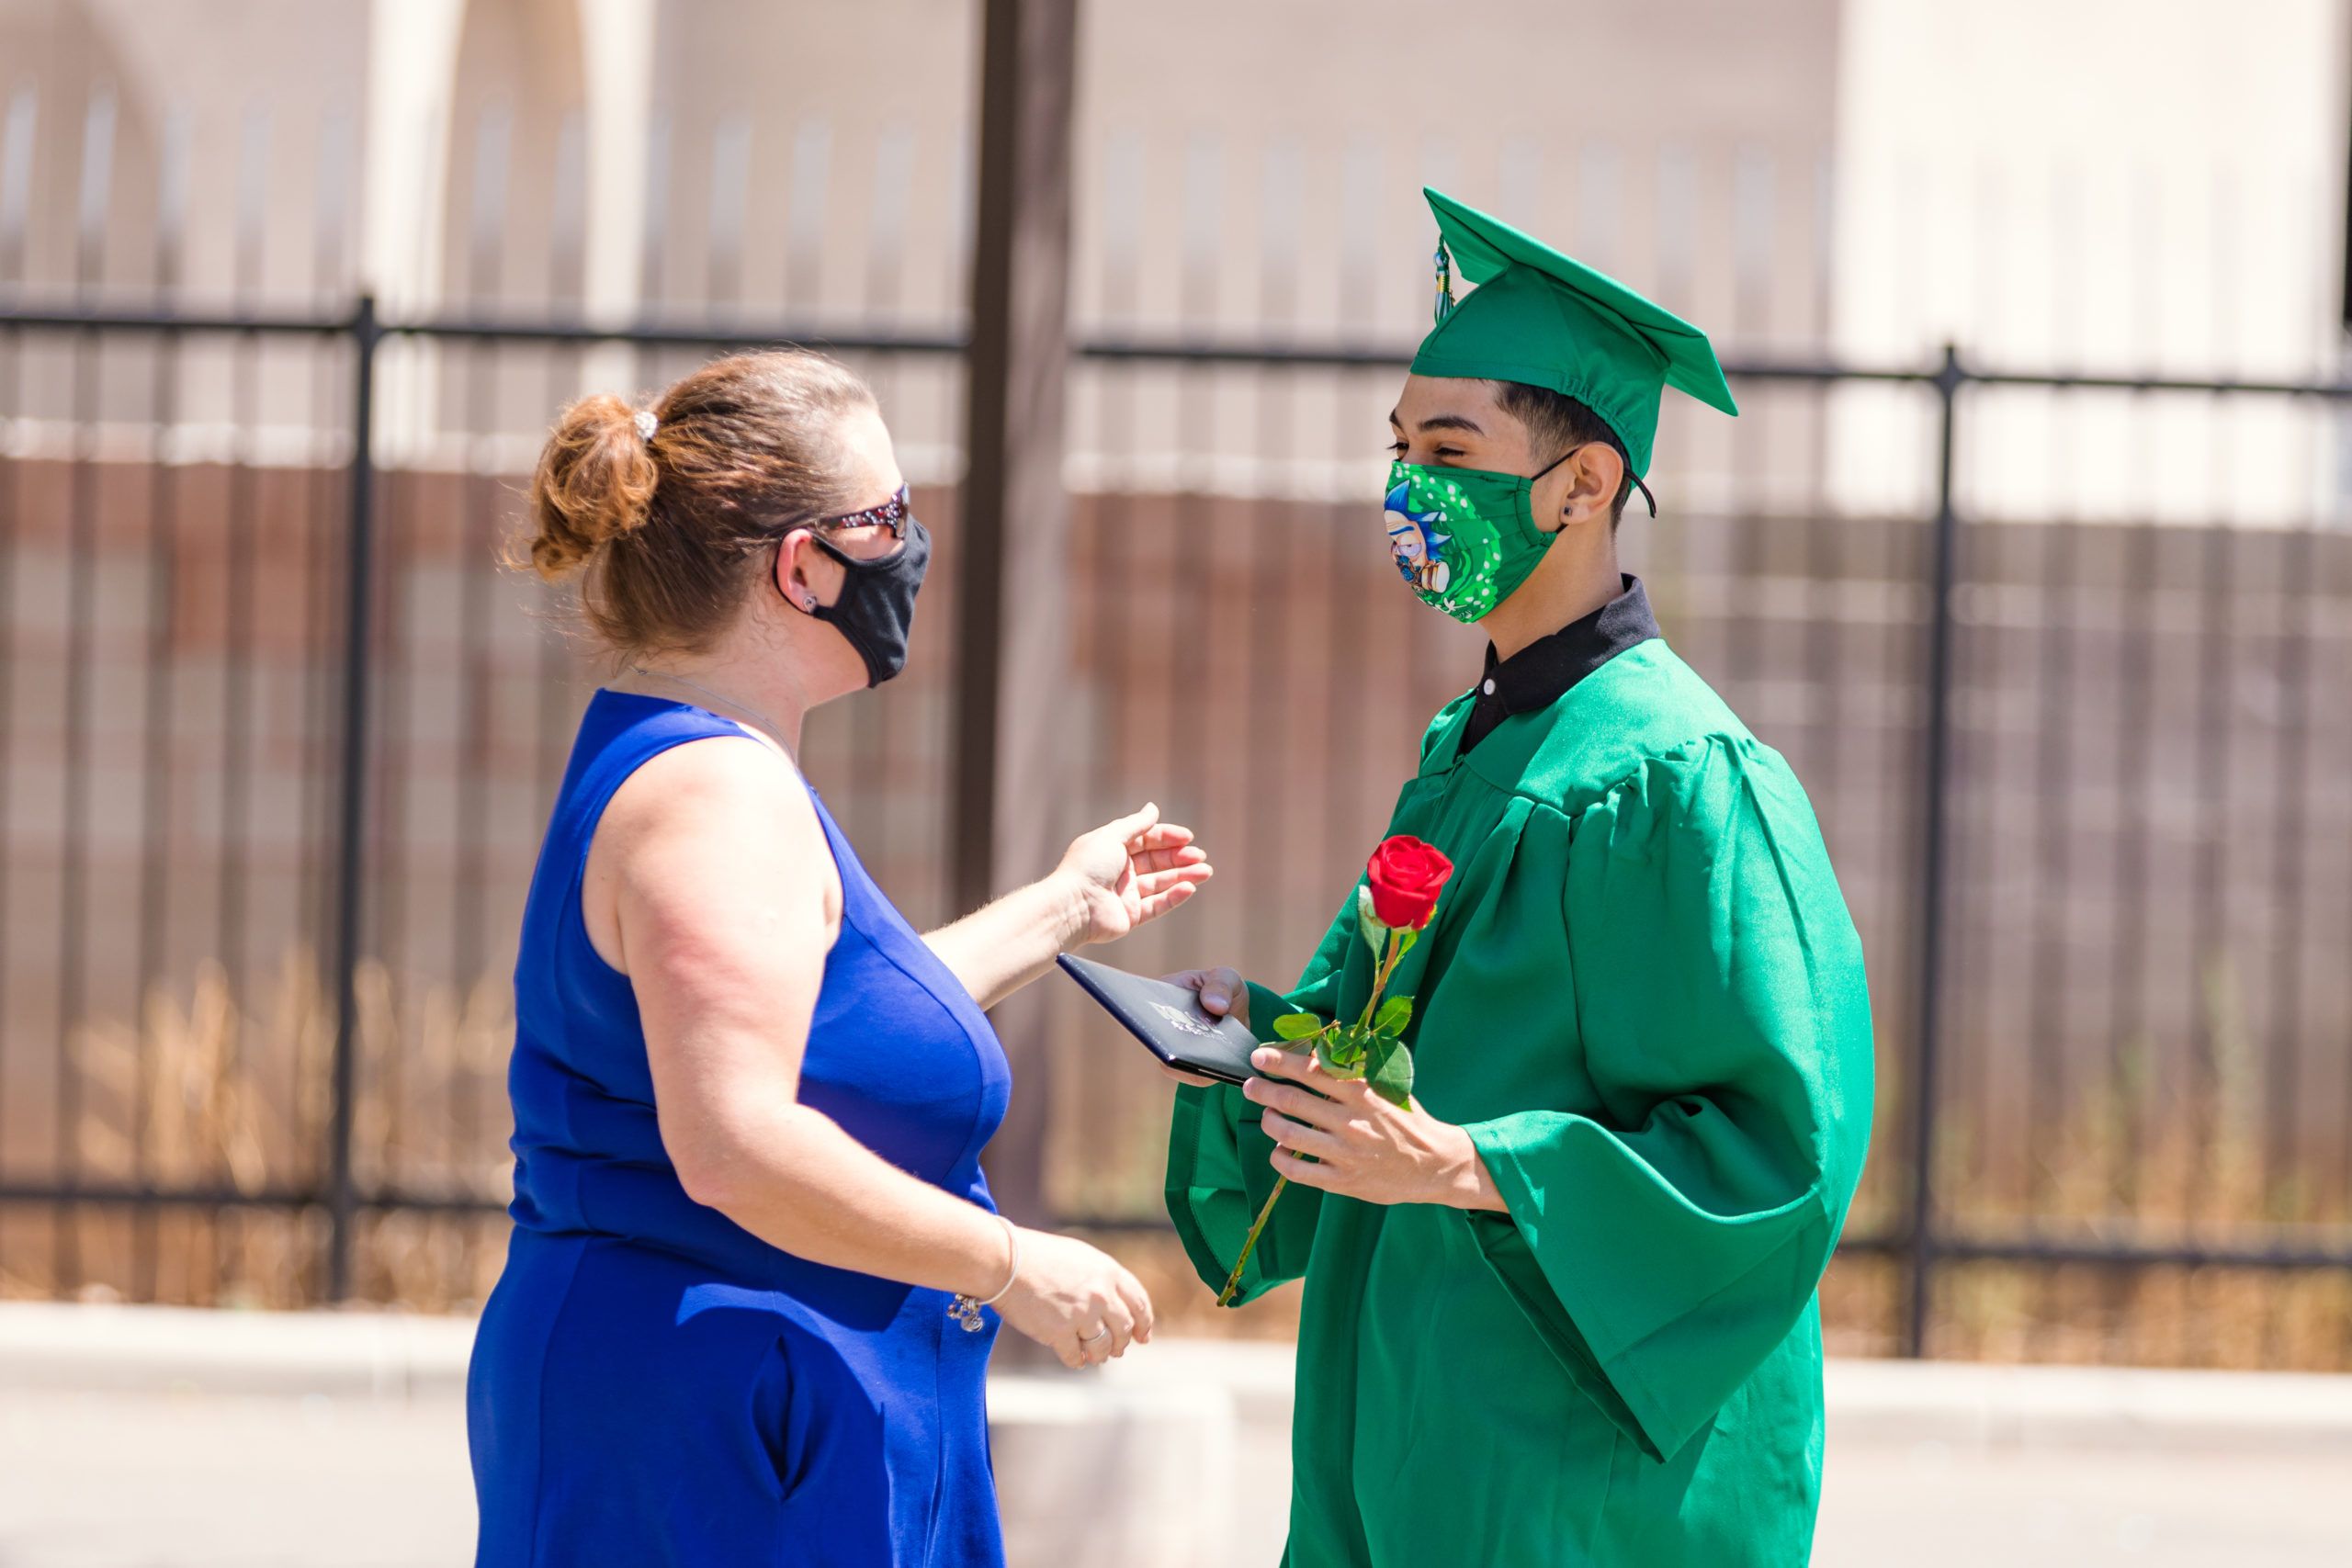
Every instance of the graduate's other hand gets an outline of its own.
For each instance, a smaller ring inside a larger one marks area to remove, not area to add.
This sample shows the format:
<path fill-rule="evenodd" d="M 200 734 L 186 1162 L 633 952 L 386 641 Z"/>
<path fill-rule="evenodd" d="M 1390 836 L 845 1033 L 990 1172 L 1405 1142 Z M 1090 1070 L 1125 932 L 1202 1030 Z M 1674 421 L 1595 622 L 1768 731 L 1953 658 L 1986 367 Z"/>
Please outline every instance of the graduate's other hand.
<path fill-rule="evenodd" d="M 1204 1010 L 1215 1017 L 1231 1016 L 1246 1026 L 1248 1022 L 1248 989 L 1239 973 L 1229 966 L 1190 970 L 1164 976 L 1162 981 L 1195 991 Z M 1196 1087 L 1214 1087 L 1219 1081 L 1161 1063 L 1160 1070 L 1168 1077 L 1180 1083 Z"/>
<path fill-rule="evenodd" d="M 1110 942 L 1186 902 L 1214 873 L 1205 852 L 1196 844 L 1191 829 L 1160 820 L 1158 806 L 1148 802 L 1139 810 L 1080 835 L 1070 843 L 1054 874 L 1067 885 L 1080 907 L 1074 945 Z"/>
<path fill-rule="evenodd" d="M 1270 1161 L 1278 1173 L 1303 1185 L 1379 1204 L 1430 1203 L 1466 1209 L 1505 1209 L 1498 1191 L 1466 1131 L 1430 1114 L 1418 1103 L 1400 1108 L 1375 1091 L 1367 1080 L 1342 1078 L 1327 1071 L 1311 1052 L 1261 1047 L 1250 1059 L 1261 1075 L 1244 1086 L 1244 1097 L 1265 1108 L 1261 1127 L 1277 1144 Z"/>

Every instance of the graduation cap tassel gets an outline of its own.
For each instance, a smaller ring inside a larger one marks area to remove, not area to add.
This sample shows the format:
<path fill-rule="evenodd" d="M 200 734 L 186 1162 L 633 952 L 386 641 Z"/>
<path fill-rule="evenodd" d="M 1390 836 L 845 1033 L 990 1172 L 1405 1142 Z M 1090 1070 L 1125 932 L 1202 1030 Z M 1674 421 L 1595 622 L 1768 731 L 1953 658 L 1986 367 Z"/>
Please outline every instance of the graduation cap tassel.
<path fill-rule="evenodd" d="M 1434 322 L 1442 323 L 1453 308 L 1455 303 L 1452 288 L 1452 271 L 1450 253 L 1442 239 L 1434 254 L 1435 285 Z"/>

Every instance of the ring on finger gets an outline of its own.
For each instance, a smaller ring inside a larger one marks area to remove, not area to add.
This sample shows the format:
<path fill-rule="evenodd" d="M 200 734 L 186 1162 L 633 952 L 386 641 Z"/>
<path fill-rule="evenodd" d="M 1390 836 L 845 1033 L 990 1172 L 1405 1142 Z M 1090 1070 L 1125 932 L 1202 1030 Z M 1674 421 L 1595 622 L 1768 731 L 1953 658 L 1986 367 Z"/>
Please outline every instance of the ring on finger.
<path fill-rule="evenodd" d="M 1091 1346 L 1098 1341 L 1107 1339 L 1110 1336 L 1111 1332 L 1107 1326 L 1098 1328 L 1094 1333 L 1080 1337 L 1078 1343 L 1082 1348 Z"/>

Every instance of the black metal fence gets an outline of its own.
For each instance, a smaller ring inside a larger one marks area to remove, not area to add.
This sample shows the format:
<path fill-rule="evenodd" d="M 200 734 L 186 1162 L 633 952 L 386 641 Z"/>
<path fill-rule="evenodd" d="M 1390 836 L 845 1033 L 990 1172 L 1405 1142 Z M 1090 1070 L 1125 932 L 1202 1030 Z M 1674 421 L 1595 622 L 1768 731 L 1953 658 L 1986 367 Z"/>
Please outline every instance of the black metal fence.
<path fill-rule="evenodd" d="M 490 564 L 526 460 L 510 410 L 551 411 L 593 366 L 642 386 L 724 346 L 820 338 L 876 379 L 954 370 L 956 337 L 819 334 L 794 326 L 380 319 L 367 299 L 339 313 L 196 316 L 74 309 L 0 309 L 0 1285 L 212 1299 L 272 1264 L 302 1300 L 401 1294 L 408 1264 L 480 1278 L 503 1202 L 506 944 L 585 676 L 535 596 Z M 1828 399 L 1881 387 L 1922 437 L 1925 506 L 1856 517 L 1741 493 L 1626 531 L 1675 640 L 1806 778 L 1864 931 L 1882 1021 L 1883 1131 L 1847 1251 L 1893 1261 L 1903 1282 L 1889 1340 L 1919 1352 L 1944 1279 L 1973 1263 L 2352 1272 L 2352 535 L 2330 527 L 1969 519 L 1962 457 L 1973 402 L 2009 392 L 2342 405 L 2352 387 L 1993 373 L 1952 354 L 1914 369 L 1747 360 L 1728 367 L 1745 400 L 1784 404 L 1812 448 Z M 1475 666 L 1476 640 L 1409 611 L 1354 503 L 1110 484 L 1078 498 L 1071 830 L 1152 793 L 1223 845 L 1219 897 L 1138 939 L 1132 966 L 1241 952 L 1269 975 L 1303 952 L 1380 819 L 1420 721 Z M 907 679 L 811 724 L 806 762 L 910 913 L 943 918 L 951 771 L 944 653 L 956 607 L 935 595 Z M 1392 348 L 1126 340 L 1081 343 L 1077 396 L 1132 429 L 1147 377 L 1173 380 L 1178 412 L 1232 392 L 1267 399 L 1260 440 L 1278 457 L 1303 384 L 1345 423 L 1404 364 Z M 1076 1224 L 1154 1224 L 1158 1100 L 1059 1001 L 1050 1013 L 1055 1201 Z M 1234 763 L 1185 755 L 1168 733 L 1201 691 L 1239 694 L 1251 742 Z M 187 435 L 187 359 L 218 355 L 230 405 L 213 446 Z M 953 488 L 920 484 L 952 569 Z M 1288 736 L 1317 765 L 1303 774 L 1251 771 Z M 274 436 L 257 412 L 274 397 L 303 410 L 300 431 Z M 489 1215 L 453 1243 L 421 1220 Z"/>

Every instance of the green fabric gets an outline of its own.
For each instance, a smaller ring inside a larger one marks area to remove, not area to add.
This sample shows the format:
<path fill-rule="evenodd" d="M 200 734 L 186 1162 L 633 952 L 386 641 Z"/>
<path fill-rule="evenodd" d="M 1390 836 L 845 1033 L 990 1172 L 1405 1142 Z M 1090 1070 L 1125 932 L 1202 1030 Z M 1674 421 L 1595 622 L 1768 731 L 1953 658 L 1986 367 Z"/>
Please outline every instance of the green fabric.
<path fill-rule="evenodd" d="M 1410 368 L 1429 377 L 1505 380 L 1548 388 L 1585 403 L 1620 437 L 1637 478 L 1649 470 L 1663 389 L 1670 385 L 1730 415 L 1738 412 L 1713 351 L 1703 333 L 1610 277 L 1475 209 L 1425 186 L 1444 245 L 1462 276 L 1478 286 L 1445 313 L 1422 341 Z"/>
<path fill-rule="evenodd" d="M 1289 1565 L 1789 1565 L 1807 1560 L 1823 1450 L 1819 1331 L 1814 1295 L 1860 1170 L 1872 1102 L 1871 1027 L 1858 942 L 1805 797 L 1780 756 L 1756 740 L 1663 642 L 1650 640 L 1613 659 L 1547 709 L 1511 716 L 1457 760 L 1468 694 L 1439 714 L 1388 829 L 1431 841 L 1458 865 L 1430 930 L 1401 964 L 1392 989 L 1415 997 L 1416 1095 L 1435 1115 L 1466 1126 L 1510 1207 L 1505 1215 L 1425 1205 L 1378 1206 L 1293 1186 L 1254 1258 L 1243 1301 L 1303 1276 Z M 1180 1090 L 1167 1181 L 1170 1213 L 1205 1285 L 1220 1286 L 1272 1177 L 1254 1105 L 1221 1088 Z M 1254 1029 L 1291 1006 L 1327 1016 L 1361 1007 L 1372 976 L 1351 893 L 1297 987 L 1285 998 L 1251 988 Z"/>

